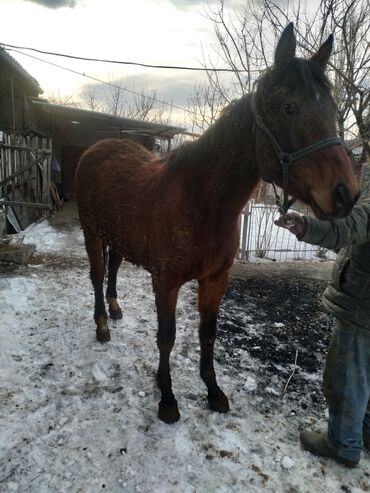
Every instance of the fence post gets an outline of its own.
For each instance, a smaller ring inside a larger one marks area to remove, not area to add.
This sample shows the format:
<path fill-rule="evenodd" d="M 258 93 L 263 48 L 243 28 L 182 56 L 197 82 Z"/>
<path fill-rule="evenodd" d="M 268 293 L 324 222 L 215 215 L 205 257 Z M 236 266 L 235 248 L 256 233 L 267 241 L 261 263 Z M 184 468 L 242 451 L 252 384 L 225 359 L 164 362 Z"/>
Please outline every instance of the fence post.
<path fill-rule="evenodd" d="M 243 213 L 243 226 L 241 250 L 241 259 L 244 260 L 248 260 L 249 256 L 249 252 L 247 243 L 248 233 L 249 222 L 250 208 L 250 202 L 248 202 L 245 207 Z"/>

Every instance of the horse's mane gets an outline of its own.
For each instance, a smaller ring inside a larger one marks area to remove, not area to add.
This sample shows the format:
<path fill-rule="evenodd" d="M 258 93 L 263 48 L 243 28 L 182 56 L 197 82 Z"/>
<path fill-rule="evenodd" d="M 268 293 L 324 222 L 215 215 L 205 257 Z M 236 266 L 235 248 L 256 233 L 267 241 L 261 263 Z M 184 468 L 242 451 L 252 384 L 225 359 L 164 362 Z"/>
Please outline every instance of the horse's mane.
<path fill-rule="evenodd" d="M 169 166 L 174 167 L 190 166 L 196 168 L 207 166 L 211 166 L 225 150 L 232 151 L 233 146 L 235 150 L 239 150 L 240 143 L 237 134 L 241 132 L 245 126 L 252 118 L 249 107 L 249 102 L 250 94 L 246 94 L 240 98 L 232 101 L 223 109 L 219 117 L 197 140 L 183 144 L 170 152 L 167 156 L 166 160 Z M 225 142 L 228 142 L 228 149 L 225 149 Z"/>
<path fill-rule="evenodd" d="M 269 94 L 274 87 L 279 86 L 283 86 L 292 91 L 299 86 L 303 96 L 311 97 L 314 88 L 321 87 L 326 93 L 330 94 L 332 87 L 331 83 L 322 69 L 316 62 L 295 57 L 284 72 L 279 72 L 275 67 L 271 67 L 266 70 L 256 82 L 256 90 Z"/>
<path fill-rule="evenodd" d="M 183 144 L 170 152 L 166 157 L 167 165 L 175 168 L 188 167 L 197 168 L 212 165 L 223 150 L 225 141 L 228 143 L 228 150 L 240 150 L 241 141 L 237 137 L 246 125 L 252 118 L 249 103 L 250 94 L 245 94 L 241 98 L 234 100 L 222 110 L 219 118 L 195 141 Z M 316 62 L 299 58 L 295 58 L 289 65 L 287 70 L 281 73 L 274 67 L 267 68 L 256 82 L 255 89 L 259 94 L 270 95 L 274 88 L 283 87 L 291 91 L 298 87 L 304 96 L 311 97 L 315 88 L 320 87 L 330 96 L 331 90 L 331 84 L 324 72 Z"/>

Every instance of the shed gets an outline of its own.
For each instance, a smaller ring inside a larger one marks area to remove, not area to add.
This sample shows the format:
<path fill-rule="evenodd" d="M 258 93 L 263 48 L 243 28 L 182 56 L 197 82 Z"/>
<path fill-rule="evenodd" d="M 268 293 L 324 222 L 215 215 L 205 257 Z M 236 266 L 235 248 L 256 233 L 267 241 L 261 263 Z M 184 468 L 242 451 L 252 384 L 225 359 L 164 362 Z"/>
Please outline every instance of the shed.
<path fill-rule="evenodd" d="M 147 148 L 154 151 L 158 140 L 162 141 L 162 146 L 169 147 L 171 140 L 175 135 L 184 131 L 182 128 L 173 126 L 120 117 L 109 114 L 65 106 L 52 104 L 38 99 L 32 99 L 34 110 L 34 120 L 36 127 L 51 136 L 53 143 L 53 157 L 60 164 L 61 172 L 60 180 L 54 170 L 54 179 L 56 183 L 60 182 L 60 192 L 66 200 L 75 199 L 74 182 L 74 176 L 78 160 L 84 150 L 97 141 L 106 138 L 128 138 L 139 142 Z"/>
<path fill-rule="evenodd" d="M 168 149 L 173 136 L 185 130 L 178 127 L 120 117 L 109 114 L 49 103 L 40 97 L 43 92 L 38 82 L 10 55 L 0 45 L 0 205 L 4 206 L 10 230 L 18 230 L 26 227 L 37 218 L 48 213 L 53 208 L 52 193 L 55 204 L 56 186 L 60 196 L 67 200 L 75 199 L 74 176 L 78 160 L 83 151 L 97 141 L 106 138 L 128 138 L 139 142 L 151 150 L 155 149 L 159 141 Z"/>
<path fill-rule="evenodd" d="M 29 112 L 30 105 L 29 100 L 30 97 L 36 97 L 43 93 L 43 91 L 36 80 L 12 57 L 0 46 L 0 130 L 10 134 L 16 134 L 21 132 L 33 122 Z"/>

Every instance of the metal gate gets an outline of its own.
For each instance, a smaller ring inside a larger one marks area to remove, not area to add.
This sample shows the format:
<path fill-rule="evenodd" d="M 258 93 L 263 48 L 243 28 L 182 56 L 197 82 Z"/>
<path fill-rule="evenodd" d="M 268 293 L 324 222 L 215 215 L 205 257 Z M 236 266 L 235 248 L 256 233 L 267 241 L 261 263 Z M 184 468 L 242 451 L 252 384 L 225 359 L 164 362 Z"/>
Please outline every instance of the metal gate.
<path fill-rule="evenodd" d="M 277 227 L 274 222 L 280 215 L 277 209 L 276 205 L 262 203 L 258 203 L 252 200 L 247 204 L 240 217 L 240 243 L 237 258 L 241 260 L 250 260 L 261 261 L 265 260 L 276 261 L 305 260 L 331 260 L 335 258 L 335 253 L 318 246 L 313 246 L 297 240 L 295 236 L 285 229 Z M 306 215 L 311 215 L 312 213 L 308 208 L 300 208 L 299 212 Z"/>

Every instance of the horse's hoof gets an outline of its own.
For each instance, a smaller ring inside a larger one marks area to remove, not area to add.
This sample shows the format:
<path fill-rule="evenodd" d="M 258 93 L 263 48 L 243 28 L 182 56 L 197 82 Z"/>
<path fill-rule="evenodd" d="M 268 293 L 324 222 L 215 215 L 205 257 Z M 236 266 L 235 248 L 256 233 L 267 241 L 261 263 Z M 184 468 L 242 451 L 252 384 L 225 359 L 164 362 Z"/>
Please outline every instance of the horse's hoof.
<path fill-rule="evenodd" d="M 122 319 L 123 315 L 121 310 L 120 308 L 116 309 L 110 309 L 109 307 L 109 314 L 111 319 L 115 320 Z"/>
<path fill-rule="evenodd" d="M 110 333 L 109 328 L 107 322 L 107 318 L 106 314 L 95 317 L 94 317 L 96 325 L 96 337 L 98 341 L 102 342 L 106 342 L 110 341 Z"/>
<path fill-rule="evenodd" d="M 115 320 L 117 319 L 121 319 L 122 317 L 122 312 L 116 298 L 107 297 L 107 300 L 109 308 L 109 312 L 110 318 Z"/>
<path fill-rule="evenodd" d="M 178 408 L 177 402 L 175 399 L 174 403 L 170 404 L 163 403 L 162 400 L 159 404 L 158 415 L 159 419 L 168 424 L 171 424 L 177 422 L 180 418 L 180 414 Z"/>
<path fill-rule="evenodd" d="M 97 341 L 102 342 L 107 342 L 111 340 L 110 332 L 108 328 L 104 330 L 100 329 L 97 329 L 96 331 L 96 335 Z"/>
<path fill-rule="evenodd" d="M 227 413 L 230 409 L 227 397 L 226 396 L 221 390 L 214 395 L 208 395 L 208 402 L 211 409 L 218 412 L 223 413 Z"/>

